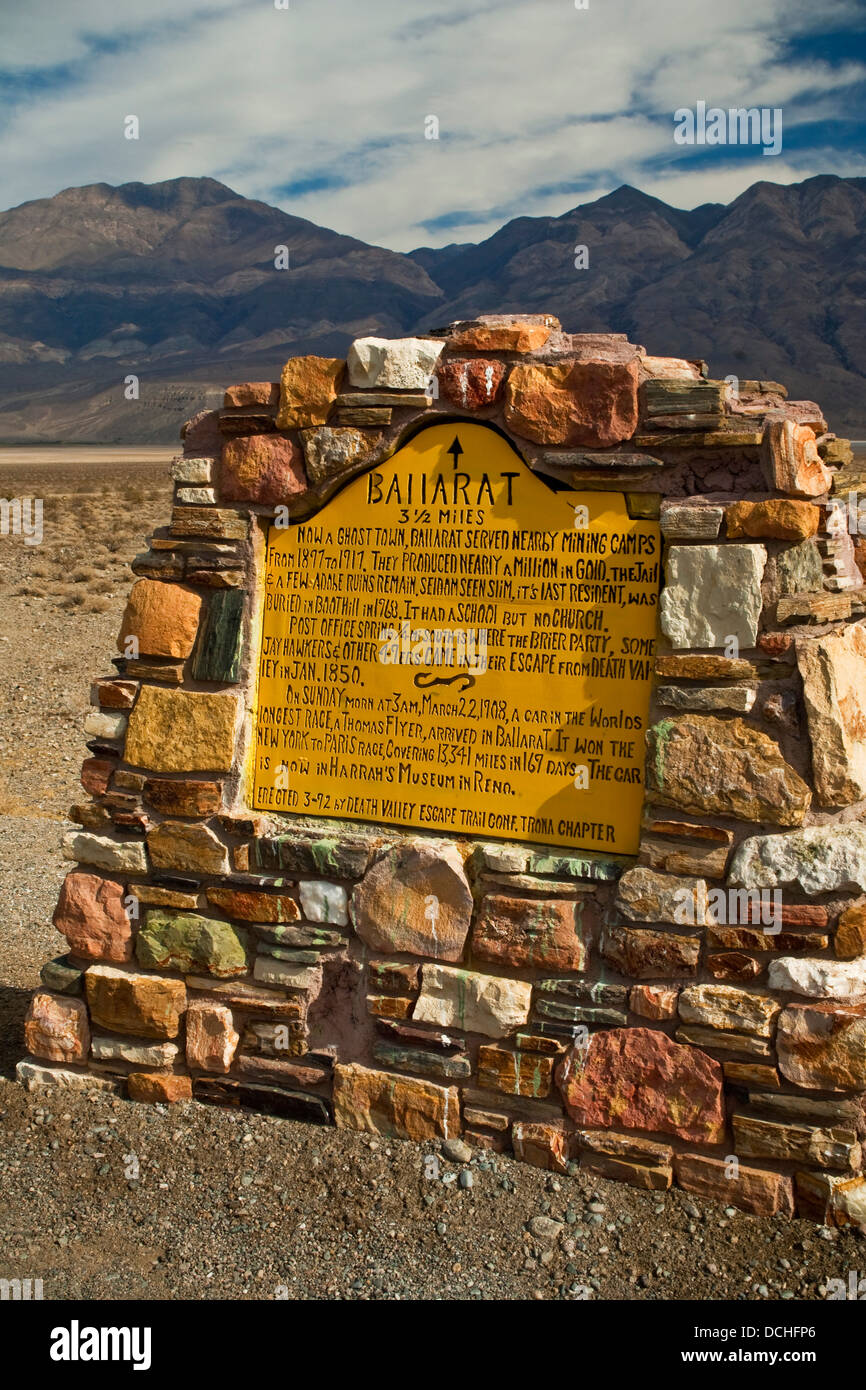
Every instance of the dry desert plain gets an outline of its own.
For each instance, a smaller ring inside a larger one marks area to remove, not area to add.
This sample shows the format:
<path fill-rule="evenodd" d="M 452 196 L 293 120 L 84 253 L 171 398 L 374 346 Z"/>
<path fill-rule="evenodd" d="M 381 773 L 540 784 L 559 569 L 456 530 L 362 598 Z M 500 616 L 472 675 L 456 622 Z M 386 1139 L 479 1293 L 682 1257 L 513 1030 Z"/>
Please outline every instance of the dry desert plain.
<path fill-rule="evenodd" d="M 828 1283 L 866 1266 L 866 1244 L 858 1231 L 825 1231 L 801 1220 L 760 1219 L 679 1193 L 647 1193 L 588 1176 L 556 1177 L 491 1154 L 439 1154 L 439 1178 L 426 1178 L 424 1146 L 199 1105 L 145 1107 L 95 1093 L 25 1092 L 13 1080 L 28 994 L 38 982 L 40 965 L 65 947 L 50 920 L 65 867 L 59 851 L 69 805 L 82 797 L 77 774 L 86 749 L 83 727 L 92 677 L 107 673 L 131 575 L 129 564 L 153 526 L 166 523 L 170 501 L 169 449 L 0 449 L 0 496 L 44 499 L 44 539 L 30 546 L 19 536 L 0 537 L 0 1278 L 42 1278 L 45 1299 L 255 1299 L 448 1300 L 555 1299 L 740 1300 L 824 1299 Z"/>

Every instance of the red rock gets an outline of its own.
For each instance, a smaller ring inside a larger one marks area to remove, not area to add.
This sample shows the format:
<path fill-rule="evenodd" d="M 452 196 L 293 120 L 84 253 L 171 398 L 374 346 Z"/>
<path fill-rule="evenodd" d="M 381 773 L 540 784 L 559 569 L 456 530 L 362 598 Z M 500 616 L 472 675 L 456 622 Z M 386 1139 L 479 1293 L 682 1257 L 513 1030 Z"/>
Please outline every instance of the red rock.
<path fill-rule="evenodd" d="M 484 897 L 472 934 L 471 947 L 474 956 L 485 961 L 501 962 L 516 968 L 531 968 L 580 972 L 586 967 L 586 934 L 599 924 L 600 916 L 597 904 L 590 898 L 568 899 L 563 898 L 529 899 L 490 894 Z"/>
<path fill-rule="evenodd" d="M 107 792 L 109 781 L 117 765 L 117 759 L 93 757 L 84 760 L 82 764 L 80 778 L 82 786 L 93 796 L 101 796 Z"/>
<path fill-rule="evenodd" d="M 792 634 L 783 632 L 766 632 L 759 635 L 757 645 L 760 650 L 771 656 L 782 656 L 792 649 L 794 640 Z"/>
<path fill-rule="evenodd" d="M 298 444 L 284 434 L 272 433 L 259 435 L 244 436 L 228 440 L 222 449 L 220 475 L 221 498 L 225 501 L 243 501 L 274 505 L 287 502 L 303 493 L 307 486 L 302 452 Z"/>
<path fill-rule="evenodd" d="M 670 1134 L 691 1141 L 716 1144 L 724 1137 L 724 1113 L 722 1071 L 720 1064 L 696 1048 L 675 1043 L 662 1032 L 640 1027 L 611 1029 L 593 1034 L 586 1050 L 571 1048 L 557 1069 L 557 1082 L 569 1115 L 579 1127 L 631 1129 Z"/>
<path fill-rule="evenodd" d="M 213 457 L 218 455 L 222 444 L 222 436 L 219 426 L 219 411 L 200 411 L 183 425 L 181 435 L 184 447 L 183 452 L 186 457 Z"/>
<path fill-rule="evenodd" d="M 570 1136 L 564 1128 L 552 1124 L 514 1121 L 511 1133 L 514 1155 L 519 1160 L 543 1169 L 560 1173 L 567 1172 Z"/>
<path fill-rule="evenodd" d="M 206 817 L 218 811 L 221 803 L 221 784 L 217 782 L 147 778 L 144 784 L 143 797 L 155 810 L 166 816 L 195 817 Z"/>
<path fill-rule="evenodd" d="M 73 871 L 68 874 L 61 888 L 59 899 L 53 918 L 54 925 L 66 938 L 74 954 L 87 959 L 126 962 L 133 958 L 133 932 L 129 917 L 123 906 L 124 890 L 120 884 L 91 873 Z"/>
<path fill-rule="evenodd" d="M 695 975 L 700 952 L 701 937 L 674 932 L 614 925 L 606 928 L 600 950 L 605 960 L 624 976 L 638 979 L 647 977 L 676 978 Z"/>
<path fill-rule="evenodd" d="M 634 434 L 638 420 L 638 373 L 636 361 L 625 363 L 568 362 L 546 365 L 520 363 L 513 367 L 507 382 L 504 414 L 507 425 L 516 433 L 539 443 L 569 445 L 590 448 L 606 448 L 629 438 Z"/>
<path fill-rule="evenodd" d="M 238 920 L 268 924 L 290 923 L 299 920 L 301 915 L 298 903 L 287 894 L 272 893 L 251 889 L 241 889 L 213 886 L 205 890 L 208 901 L 230 917 Z"/>
<path fill-rule="evenodd" d="M 746 982 L 755 978 L 762 973 L 764 966 L 752 957 L 740 952 L 729 952 L 709 955 L 706 960 L 707 968 L 715 979 L 721 980 Z"/>
<path fill-rule="evenodd" d="M 475 410 L 491 404 L 500 396 L 506 368 L 503 363 L 494 360 L 472 359 L 460 359 L 445 362 L 438 367 L 436 374 L 441 396 L 446 400 L 467 410 Z"/>
<path fill-rule="evenodd" d="M 678 1185 L 687 1191 L 706 1198 L 711 1198 L 754 1214 L 770 1216 L 780 1213 L 791 1217 L 794 1212 L 792 1177 L 778 1172 L 745 1167 L 741 1162 L 734 1167 L 726 1160 L 700 1154 L 680 1153 L 674 1156 L 674 1169 Z"/>
<path fill-rule="evenodd" d="M 132 707 L 139 688 L 138 682 L 120 680 L 104 679 L 96 682 L 94 703 L 108 709 L 128 709 Z"/>
<path fill-rule="evenodd" d="M 90 1033 L 87 1010 L 83 1000 L 69 997 L 59 997 L 45 991 L 39 991 L 32 996 L 26 1017 L 24 1029 L 26 1044 L 30 1053 L 44 1060 L 72 1063 L 85 1061 L 90 1048 Z"/>
<path fill-rule="evenodd" d="M 131 1073 L 128 1078 L 128 1095 L 131 1100 L 146 1103 L 172 1103 L 192 1099 L 192 1082 L 189 1076 L 170 1073 Z"/>
<path fill-rule="evenodd" d="M 248 382 L 231 386 L 225 391 L 224 400 L 224 409 L 259 405 L 266 406 L 276 406 L 279 402 L 279 383 L 263 382 Z"/>

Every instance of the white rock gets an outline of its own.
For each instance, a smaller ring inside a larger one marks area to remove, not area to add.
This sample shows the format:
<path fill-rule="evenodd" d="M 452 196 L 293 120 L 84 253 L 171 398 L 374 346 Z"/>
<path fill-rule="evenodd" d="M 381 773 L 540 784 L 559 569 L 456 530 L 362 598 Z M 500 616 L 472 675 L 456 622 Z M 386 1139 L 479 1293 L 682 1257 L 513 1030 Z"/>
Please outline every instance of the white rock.
<path fill-rule="evenodd" d="M 93 865 L 108 870 L 116 870 L 120 872 L 143 873 L 147 872 L 147 857 L 144 842 L 139 840 L 120 841 L 88 832 L 69 832 L 62 839 L 62 854 L 67 860 Z"/>
<path fill-rule="evenodd" d="M 729 884 L 749 888 L 772 888 L 787 884 L 798 884 L 806 894 L 814 895 L 839 890 L 865 892 L 866 888 L 866 826 L 858 822 L 838 825 L 809 827 L 784 834 L 751 837 L 741 844 L 733 857 L 728 878 Z"/>
<path fill-rule="evenodd" d="M 723 648 L 733 635 L 743 648 L 754 648 L 762 605 L 761 580 L 767 558 L 765 546 L 758 544 L 731 544 L 727 545 L 675 545 L 670 548 L 666 564 L 666 586 L 661 595 L 661 628 L 675 648 Z"/>
<path fill-rule="evenodd" d="M 313 881 L 301 881 L 298 885 L 303 917 L 312 922 L 344 925 L 348 924 L 348 897 L 346 889 L 341 886 L 330 883 Z"/>
<path fill-rule="evenodd" d="M 464 1032 L 475 1032 L 497 1038 L 506 1036 L 512 1029 L 525 1023 L 529 1016 L 532 988 L 527 982 L 487 975 L 447 966 L 426 963 L 422 968 L 422 989 L 412 1014 L 413 1020 L 455 1028 Z"/>
<path fill-rule="evenodd" d="M 121 713 L 108 713 L 96 710 L 91 712 L 86 716 L 84 724 L 85 731 L 90 737 L 100 739 L 119 739 L 124 735 L 128 720 L 126 715 Z"/>
<path fill-rule="evenodd" d="M 769 963 L 768 984 L 771 989 L 792 992 L 814 998 L 844 999 L 866 993 L 866 956 L 849 961 L 815 958 L 781 957 Z"/>
<path fill-rule="evenodd" d="M 434 368 L 445 345 L 444 341 L 418 338 L 389 339 L 374 337 L 365 337 L 353 341 L 347 356 L 349 382 L 353 387 L 417 390 L 428 388 Z"/>
<path fill-rule="evenodd" d="M 812 749 L 813 772 L 819 800 L 822 806 L 850 805 L 866 797 L 866 629 L 856 624 L 826 634 L 816 639 L 803 639 L 797 643 L 797 661 L 803 684 L 803 694 Z"/>
<path fill-rule="evenodd" d="M 44 1065 L 25 1059 L 18 1062 L 16 1069 L 17 1078 L 29 1091 L 40 1086 L 55 1086 L 61 1089 L 89 1091 L 103 1091 L 122 1094 L 123 1082 L 119 1079 L 103 1077 L 86 1072 L 76 1072 L 62 1068 Z"/>
<path fill-rule="evenodd" d="M 179 1052 L 179 1048 L 174 1042 L 146 1043 L 107 1034 L 92 1034 L 91 1051 L 94 1059 L 102 1061 L 119 1060 L 138 1065 L 160 1067 L 171 1066 Z"/>
<path fill-rule="evenodd" d="M 175 482 L 194 485 L 208 485 L 212 480 L 213 460 L 209 458 L 186 458 L 180 457 L 173 461 L 171 469 L 171 477 Z"/>
<path fill-rule="evenodd" d="M 264 984 L 277 985 L 307 992 L 314 998 L 318 997 L 322 984 L 322 968 L 318 966 L 305 966 L 262 955 L 256 958 L 254 969 L 254 979 Z"/>
<path fill-rule="evenodd" d="M 201 487 L 183 486 L 177 488 L 175 500 L 178 504 L 195 505 L 213 505 L 216 501 L 216 491 L 211 487 Z"/>

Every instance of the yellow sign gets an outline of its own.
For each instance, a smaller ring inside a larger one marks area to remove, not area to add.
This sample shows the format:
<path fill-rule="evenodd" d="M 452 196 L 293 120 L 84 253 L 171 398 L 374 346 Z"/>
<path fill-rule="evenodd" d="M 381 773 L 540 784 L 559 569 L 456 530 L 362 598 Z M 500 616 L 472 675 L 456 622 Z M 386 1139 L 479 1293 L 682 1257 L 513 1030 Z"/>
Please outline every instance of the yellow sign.
<path fill-rule="evenodd" d="M 477 423 L 425 427 L 386 463 L 351 482 L 313 518 L 269 531 L 257 710 L 253 800 L 255 809 L 365 821 L 418 829 L 630 854 L 637 850 L 643 794 L 643 768 L 659 587 L 660 535 L 657 522 L 629 518 L 622 494 L 561 491 L 528 470 L 502 435 Z"/>

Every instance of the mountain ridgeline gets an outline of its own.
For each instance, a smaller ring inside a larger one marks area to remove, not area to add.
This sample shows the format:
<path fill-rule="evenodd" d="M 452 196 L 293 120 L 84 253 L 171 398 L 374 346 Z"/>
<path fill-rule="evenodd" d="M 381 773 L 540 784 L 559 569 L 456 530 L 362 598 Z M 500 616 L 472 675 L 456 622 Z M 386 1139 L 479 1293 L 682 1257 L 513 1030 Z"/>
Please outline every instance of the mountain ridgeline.
<path fill-rule="evenodd" d="M 245 379 L 277 379 L 284 358 L 299 353 L 342 354 L 355 336 L 411 334 L 484 312 L 553 312 L 569 332 L 624 332 L 649 351 L 708 357 L 712 375 L 780 379 L 794 396 L 818 400 L 837 433 L 866 437 L 866 180 L 820 176 L 792 186 L 757 183 L 732 202 L 679 210 L 628 186 L 557 217 L 515 218 L 482 243 L 397 253 L 345 236 L 238 194 L 212 179 L 184 178 L 158 184 L 94 185 L 74 189 L 0 213 L 0 439 L 10 442 L 172 442 L 184 418 L 203 405 L 220 403 L 224 384 Z"/>

